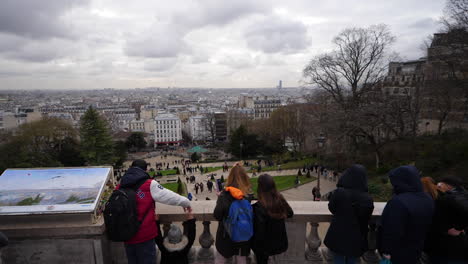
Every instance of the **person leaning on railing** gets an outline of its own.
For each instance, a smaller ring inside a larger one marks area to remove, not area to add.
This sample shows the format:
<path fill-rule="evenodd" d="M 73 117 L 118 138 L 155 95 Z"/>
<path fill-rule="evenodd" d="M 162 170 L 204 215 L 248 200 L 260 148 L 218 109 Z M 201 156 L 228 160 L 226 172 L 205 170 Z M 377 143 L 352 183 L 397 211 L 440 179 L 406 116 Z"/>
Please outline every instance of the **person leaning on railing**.
<path fill-rule="evenodd" d="M 468 263 L 468 238 L 466 234 L 468 227 L 468 192 L 464 189 L 462 180 L 456 177 L 446 177 L 441 179 L 437 185 L 437 188 L 440 193 L 435 201 L 435 212 L 429 234 L 425 244 L 425 251 L 429 256 L 432 264 L 447 263 Z"/>
<path fill-rule="evenodd" d="M 405 263 L 412 264 L 417 263 L 421 255 L 424 245 L 424 241 L 429 230 L 431 223 L 434 210 L 434 203 L 431 197 L 423 191 L 423 187 L 420 178 L 420 173 L 415 166 L 402 166 L 389 171 L 389 178 L 392 185 L 394 194 L 391 200 L 387 202 L 382 214 L 381 221 L 381 227 L 378 236 L 378 248 L 383 257 L 395 264 Z"/>
<path fill-rule="evenodd" d="M 374 208 L 372 197 L 368 194 L 367 174 L 365 168 L 361 165 L 356 164 L 346 170 L 340 179 L 337 184 L 337 189 L 330 193 L 328 206 L 330 211 L 333 215 L 331 223 L 325 238 L 324 243 L 334 254 L 334 263 L 352 264 L 356 263 L 358 258 L 362 256 L 368 249 L 368 242 L 367 238 L 369 221 Z"/>

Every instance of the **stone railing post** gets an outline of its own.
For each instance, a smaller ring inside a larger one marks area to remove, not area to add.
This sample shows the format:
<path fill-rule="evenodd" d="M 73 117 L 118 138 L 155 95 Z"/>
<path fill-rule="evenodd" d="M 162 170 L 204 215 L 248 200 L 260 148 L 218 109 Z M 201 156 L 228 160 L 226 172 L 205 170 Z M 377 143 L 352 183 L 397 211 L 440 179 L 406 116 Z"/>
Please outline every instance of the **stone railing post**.
<path fill-rule="evenodd" d="M 212 248 L 210 247 L 213 245 L 214 241 L 213 235 L 210 232 L 210 226 L 211 222 L 209 221 L 203 221 L 204 230 L 203 231 L 199 238 L 199 242 L 202 248 L 198 251 L 198 259 L 203 261 L 212 260 L 214 259 L 214 253 Z"/>
<path fill-rule="evenodd" d="M 306 228 L 306 222 L 300 221 L 286 221 L 286 227 L 288 238 L 288 247 L 287 251 L 281 254 L 269 258 L 269 264 L 281 264 L 285 263 L 292 264 L 302 264 L 306 262 L 305 258 Z M 253 261 L 256 258 L 252 257 Z"/>
<path fill-rule="evenodd" d="M 306 258 L 306 259 L 312 263 L 322 263 L 322 257 L 319 251 L 319 248 L 321 244 L 321 241 L 318 234 L 318 228 L 319 224 L 314 222 L 310 222 L 310 225 L 311 229 L 309 234 L 306 240 L 307 245 Z"/>
<path fill-rule="evenodd" d="M 364 253 L 363 258 L 366 262 L 367 263 L 371 264 L 378 263 L 380 259 L 379 258 L 376 252 L 377 245 L 376 230 L 376 224 L 374 223 L 370 223 L 369 225 L 368 238 L 368 251 Z"/>
<path fill-rule="evenodd" d="M 321 247 L 321 252 L 324 259 L 327 263 L 333 263 L 333 252 L 329 249 L 327 247 L 323 247 L 322 249 Z"/>
<path fill-rule="evenodd" d="M 163 228 L 162 228 L 164 233 L 164 237 L 168 235 L 169 229 L 170 231 L 171 222 L 166 222 L 168 223 L 163 223 Z"/>

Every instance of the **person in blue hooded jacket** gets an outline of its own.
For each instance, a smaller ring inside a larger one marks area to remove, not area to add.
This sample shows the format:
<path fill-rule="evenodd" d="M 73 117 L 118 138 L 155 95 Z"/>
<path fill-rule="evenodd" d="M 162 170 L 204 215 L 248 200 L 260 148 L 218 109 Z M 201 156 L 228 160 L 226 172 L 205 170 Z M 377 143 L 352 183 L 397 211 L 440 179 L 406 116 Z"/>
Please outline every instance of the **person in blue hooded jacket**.
<path fill-rule="evenodd" d="M 402 166 L 389 171 L 389 178 L 393 187 L 393 197 L 387 203 L 382 214 L 381 221 L 381 226 L 378 238 L 378 248 L 383 257 L 389 259 L 395 264 L 405 263 L 412 264 L 417 263 L 422 253 L 425 238 L 430 226 L 434 210 L 434 204 L 432 199 L 428 194 L 424 192 L 420 178 L 420 173 L 415 166 Z"/>

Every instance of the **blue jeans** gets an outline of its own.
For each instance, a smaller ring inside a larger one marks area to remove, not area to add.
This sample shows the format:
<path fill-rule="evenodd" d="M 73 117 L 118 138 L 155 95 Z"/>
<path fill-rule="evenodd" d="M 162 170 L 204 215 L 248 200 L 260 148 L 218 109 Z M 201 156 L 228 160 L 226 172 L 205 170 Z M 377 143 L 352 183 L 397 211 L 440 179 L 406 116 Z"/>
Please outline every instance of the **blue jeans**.
<path fill-rule="evenodd" d="M 125 248 L 128 261 L 128 264 L 156 264 L 156 247 L 154 239 L 147 240 L 149 241 L 136 244 L 125 244 Z"/>
<path fill-rule="evenodd" d="M 333 253 L 333 258 L 334 264 L 355 264 L 356 262 L 356 258 L 354 257 L 349 257 L 345 256 L 335 253 Z"/>

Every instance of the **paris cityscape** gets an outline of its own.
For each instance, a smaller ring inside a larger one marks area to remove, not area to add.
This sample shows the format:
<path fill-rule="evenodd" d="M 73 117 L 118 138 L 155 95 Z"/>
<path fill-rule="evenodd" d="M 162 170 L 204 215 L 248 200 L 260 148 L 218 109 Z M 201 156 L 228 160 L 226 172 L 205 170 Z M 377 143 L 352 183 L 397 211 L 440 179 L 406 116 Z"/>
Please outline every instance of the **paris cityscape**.
<path fill-rule="evenodd" d="M 46 1 L 17 0 L 0 3 L 0 263 L 12 263 L 340 263 L 468 263 L 468 0 L 352 1 L 334 0 L 322 3 L 302 0 L 287 2 L 272 0 L 222 2 L 197 0 L 164 2 L 92 0 Z"/>

